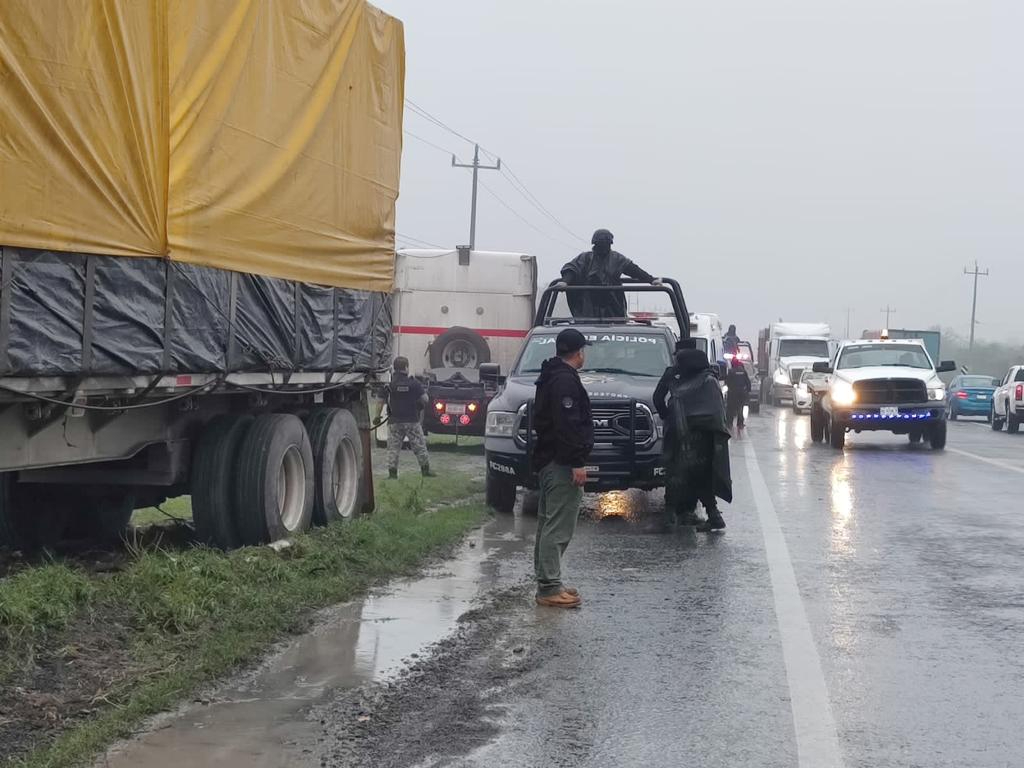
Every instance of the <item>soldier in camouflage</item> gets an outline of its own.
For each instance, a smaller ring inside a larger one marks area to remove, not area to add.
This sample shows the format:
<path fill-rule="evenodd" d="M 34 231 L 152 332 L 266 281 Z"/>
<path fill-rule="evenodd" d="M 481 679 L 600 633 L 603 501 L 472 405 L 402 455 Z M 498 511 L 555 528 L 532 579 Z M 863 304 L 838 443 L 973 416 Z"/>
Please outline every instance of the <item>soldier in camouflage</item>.
<path fill-rule="evenodd" d="M 421 423 L 421 413 L 428 401 L 428 397 L 419 381 L 408 375 L 409 361 L 403 357 L 398 357 L 394 360 L 392 381 L 388 389 L 387 403 L 389 416 L 388 443 L 388 462 L 389 478 L 397 479 L 400 454 L 404 442 L 407 438 L 412 450 L 418 460 L 424 477 L 433 477 L 430 467 L 425 437 Z"/>

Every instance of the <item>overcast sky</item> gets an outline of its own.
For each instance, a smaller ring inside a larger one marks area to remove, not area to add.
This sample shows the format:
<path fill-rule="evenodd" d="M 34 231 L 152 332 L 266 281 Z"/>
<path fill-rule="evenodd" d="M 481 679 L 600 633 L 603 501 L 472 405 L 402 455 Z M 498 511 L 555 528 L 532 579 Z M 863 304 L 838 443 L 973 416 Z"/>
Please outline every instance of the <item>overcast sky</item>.
<path fill-rule="evenodd" d="M 716 312 L 750 338 L 771 319 L 828 320 L 841 335 L 851 306 L 853 332 L 884 326 L 883 306 L 896 307 L 891 326 L 915 328 L 941 324 L 967 333 L 972 287 L 962 268 L 976 258 L 992 271 L 979 288 L 979 338 L 1024 340 L 1020 321 L 1024 281 L 1024 3 L 1019 0 L 514 0 L 374 0 L 406 23 L 407 98 L 500 157 L 573 237 L 524 198 L 503 174 L 482 171 L 481 180 L 523 219 L 481 189 L 476 247 L 537 253 L 545 280 L 587 244 L 595 227 L 612 229 L 616 248 L 651 271 L 679 278 L 693 311 Z M 453 169 L 445 153 L 406 135 L 397 230 L 404 235 L 447 246 L 468 242 L 470 172 Z M 469 160 L 472 146 L 408 110 L 405 129 Z"/>

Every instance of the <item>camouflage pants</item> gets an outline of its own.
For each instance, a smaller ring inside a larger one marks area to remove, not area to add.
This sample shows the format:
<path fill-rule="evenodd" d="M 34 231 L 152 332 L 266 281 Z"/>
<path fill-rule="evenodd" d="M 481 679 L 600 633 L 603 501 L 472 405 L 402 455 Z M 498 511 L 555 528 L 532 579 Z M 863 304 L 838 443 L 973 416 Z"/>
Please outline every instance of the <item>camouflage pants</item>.
<path fill-rule="evenodd" d="M 391 422 L 388 426 L 388 470 L 394 470 L 398 468 L 400 452 L 404 441 L 408 437 L 410 446 L 419 462 L 421 468 L 429 467 L 429 461 L 425 437 L 420 423 L 397 423 Z"/>

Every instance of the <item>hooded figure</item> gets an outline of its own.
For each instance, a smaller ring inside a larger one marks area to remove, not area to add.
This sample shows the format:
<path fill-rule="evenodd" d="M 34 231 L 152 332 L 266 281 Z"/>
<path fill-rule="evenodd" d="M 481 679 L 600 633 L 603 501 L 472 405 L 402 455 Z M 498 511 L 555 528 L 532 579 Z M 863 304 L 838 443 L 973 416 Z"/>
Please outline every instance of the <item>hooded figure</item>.
<path fill-rule="evenodd" d="M 562 280 L 569 285 L 621 286 L 623 274 L 634 280 L 656 284 L 658 280 L 619 252 L 612 250 L 613 236 L 608 229 L 597 229 L 592 238 L 592 250 L 579 254 L 576 258 L 564 265 L 561 271 Z M 624 318 L 628 315 L 624 291 L 603 292 L 569 292 L 567 296 L 570 309 L 574 318 L 598 319 L 607 318 Z"/>
<path fill-rule="evenodd" d="M 666 370 L 655 392 L 654 403 L 665 425 L 663 460 L 666 470 L 666 524 L 675 516 L 685 525 L 696 524 L 695 508 L 698 501 L 702 502 L 708 517 L 699 530 L 707 531 L 723 529 L 726 525 L 717 506 L 716 497 L 728 502 L 733 500 L 728 445 L 730 434 L 725 422 L 725 408 L 718 379 L 704 352 L 697 349 L 681 348 L 676 355 L 676 364 Z"/>
<path fill-rule="evenodd" d="M 734 355 L 738 353 L 738 346 L 740 342 L 735 325 L 730 325 L 723 339 L 724 352 Z"/>
<path fill-rule="evenodd" d="M 743 411 L 744 407 L 749 401 L 749 396 L 752 386 L 749 376 L 741 360 L 736 357 L 731 360 L 726 380 L 726 384 L 728 388 L 726 408 L 726 419 L 730 428 L 735 421 L 739 428 L 743 428 L 745 423 Z"/>

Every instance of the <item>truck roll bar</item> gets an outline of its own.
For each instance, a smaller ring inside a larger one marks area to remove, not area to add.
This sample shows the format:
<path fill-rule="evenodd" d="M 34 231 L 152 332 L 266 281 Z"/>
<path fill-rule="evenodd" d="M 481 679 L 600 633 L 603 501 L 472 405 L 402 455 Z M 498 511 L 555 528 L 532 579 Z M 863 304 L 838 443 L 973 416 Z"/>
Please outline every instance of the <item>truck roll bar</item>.
<path fill-rule="evenodd" d="M 679 327 L 680 339 L 690 338 L 690 324 L 689 313 L 679 283 L 672 278 L 662 278 L 662 285 L 657 285 L 636 281 L 625 281 L 618 286 L 560 285 L 560 280 L 552 281 L 544 291 L 539 301 L 534 326 L 624 324 L 632 321 L 630 317 L 616 318 L 608 318 L 557 317 L 554 313 L 559 293 L 582 292 L 660 292 L 668 295 Z"/>

